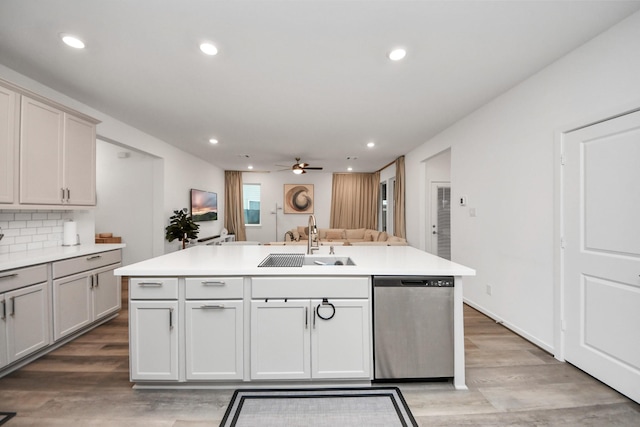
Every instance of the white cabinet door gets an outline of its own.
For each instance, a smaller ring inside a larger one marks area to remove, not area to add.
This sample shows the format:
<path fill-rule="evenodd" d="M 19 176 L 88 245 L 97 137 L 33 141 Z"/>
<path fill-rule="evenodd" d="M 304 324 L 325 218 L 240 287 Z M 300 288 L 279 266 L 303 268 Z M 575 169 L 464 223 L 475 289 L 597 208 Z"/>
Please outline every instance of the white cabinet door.
<path fill-rule="evenodd" d="M 63 172 L 63 185 L 65 189 L 67 198 L 66 203 L 73 205 L 96 205 L 96 133 L 94 124 L 65 113 Z"/>
<path fill-rule="evenodd" d="M 142 380 L 161 380 L 170 381 L 179 379 L 178 370 L 178 301 L 130 301 L 130 364 L 131 380 L 135 381 Z"/>
<path fill-rule="evenodd" d="M 16 155 L 18 151 L 18 111 L 19 95 L 12 91 L 0 86 L 0 203 L 14 203 L 14 186 L 17 170 L 17 160 Z"/>
<path fill-rule="evenodd" d="M 197 380 L 201 379 L 214 380 L 242 380 L 244 360 L 243 353 L 243 300 L 218 300 L 212 301 L 186 301 L 185 305 L 186 339 L 186 380 Z"/>
<path fill-rule="evenodd" d="M 312 300 L 311 305 L 313 315 L 312 320 L 311 347 L 312 351 L 312 378 L 371 378 L 371 355 L 369 302 L 365 299 L 357 300 L 329 300 L 325 302 L 321 300 Z"/>
<path fill-rule="evenodd" d="M 7 329 L 8 327 L 6 299 L 4 294 L 0 294 L 0 369 L 8 364 L 8 352 Z"/>
<path fill-rule="evenodd" d="M 89 273 L 82 273 L 58 279 L 53 281 L 54 332 L 54 339 L 57 340 L 70 334 L 88 325 L 93 321 L 92 298 L 92 292 Z"/>
<path fill-rule="evenodd" d="M 251 305 L 251 379 L 299 379 L 310 378 L 311 373 L 310 352 L 310 313 L 309 300 L 270 300 L 266 302 L 262 300 L 252 300 Z"/>
<path fill-rule="evenodd" d="M 5 294 L 7 309 L 7 325 L 8 359 L 9 363 L 13 362 L 49 345 L 50 341 L 49 326 L 49 316 L 47 286 L 46 282 L 9 292 Z"/>
<path fill-rule="evenodd" d="M 31 99 L 22 95 L 20 135 L 20 202 L 27 204 L 62 204 L 64 199 L 62 178 L 63 158 L 63 138 L 64 116 L 63 112 L 47 105 Z"/>
<path fill-rule="evenodd" d="M 97 320 L 121 309 L 121 292 L 120 279 L 113 274 L 114 269 L 120 266 L 120 264 L 97 270 L 93 272 L 92 285 L 93 319 Z"/>

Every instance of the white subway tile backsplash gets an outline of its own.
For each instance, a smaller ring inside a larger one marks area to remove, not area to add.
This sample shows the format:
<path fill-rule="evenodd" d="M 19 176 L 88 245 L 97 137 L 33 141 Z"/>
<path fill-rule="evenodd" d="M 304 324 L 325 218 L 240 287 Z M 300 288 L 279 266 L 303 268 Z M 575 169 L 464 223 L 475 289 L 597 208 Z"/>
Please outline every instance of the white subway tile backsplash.
<path fill-rule="evenodd" d="M 0 254 L 45 248 L 59 246 L 62 244 L 63 222 L 67 219 L 73 219 L 73 213 L 68 211 L 44 211 L 40 210 L 4 211 L 0 210 L 0 227 L 5 237 L 0 242 Z"/>
<path fill-rule="evenodd" d="M 16 221 L 24 221 L 31 220 L 32 218 L 32 214 L 30 213 L 25 213 L 19 212 L 21 213 L 16 213 L 14 219 Z"/>

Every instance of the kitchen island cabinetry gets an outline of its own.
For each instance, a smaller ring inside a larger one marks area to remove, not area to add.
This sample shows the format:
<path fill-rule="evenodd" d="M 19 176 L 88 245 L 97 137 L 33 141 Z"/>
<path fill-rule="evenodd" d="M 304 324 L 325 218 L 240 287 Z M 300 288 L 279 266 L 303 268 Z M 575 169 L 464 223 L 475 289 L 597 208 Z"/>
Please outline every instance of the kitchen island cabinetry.
<path fill-rule="evenodd" d="M 371 379 L 371 338 L 369 301 L 370 277 L 253 277 L 252 282 L 251 323 L 251 380 L 315 379 Z M 322 295 L 327 298 L 314 298 Z"/>
<path fill-rule="evenodd" d="M 137 278 L 131 280 L 129 285 L 130 299 L 129 305 L 130 339 L 130 375 L 132 381 L 143 381 L 147 380 L 158 381 L 175 381 L 179 380 L 178 333 L 179 326 L 178 289 L 178 278 Z"/>
<path fill-rule="evenodd" d="M 26 357 L 49 345 L 51 341 L 50 334 L 49 298 L 46 265 L 32 267 L 0 273 L 0 368 Z M 11 290 L 3 293 L 7 289 Z"/>
<path fill-rule="evenodd" d="M 185 342 L 186 380 L 242 380 L 244 376 L 244 281 L 242 277 L 208 277 L 204 278 L 185 278 Z"/>
<path fill-rule="evenodd" d="M 121 307 L 121 294 L 120 281 L 112 272 L 121 265 L 121 250 L 116 250 L 103 253 L 69 259 L 53 263 L 54 340 L 59 340 L 105 317 L 118 311 Z"/>
<path fill-rule="evenodd" d="M 117 269 L 115 274 L 130 277 L 130 341 L 131 379 L 138 388 L 173 387 L 177 388 L 208 387 L 220 388 L 293 386 L 330 387 L 351 385 L 368 386 L 373 379 L 373 350 L 372 277 L 377 276 L 453 276 L 455 282 L 453 296 L 454 363 L 453 386 L 465 390 L 464 339 L 462 321 L 462 277 L 475 274 L 473 270 L 408 246 L 340 247 L 338 258 L 349 257 L 353 263 L 330 263 L 329 248 L 320 248 L 318 255 L 303 255 L 304 248 L 275 246 L 199 245 Z M 302 265 L 259 267 L 274 254 L 303 256 Z M 170 290 L 163 283 L 170 279 L 174 285 Z"/>

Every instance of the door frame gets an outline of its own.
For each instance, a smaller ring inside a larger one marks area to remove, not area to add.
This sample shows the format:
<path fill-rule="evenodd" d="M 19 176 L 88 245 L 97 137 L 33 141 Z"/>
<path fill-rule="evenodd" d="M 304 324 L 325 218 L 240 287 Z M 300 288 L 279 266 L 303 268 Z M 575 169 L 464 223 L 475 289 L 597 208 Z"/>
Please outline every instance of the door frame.
<path fill-rule="evenodd" d="M 429 218 L 431 226 L 427 231 L 429 238 L 428 247 L 430 248 L 430 252 L 438 257 L 438 238 L 433 235 L 433 227 L 437 222 L 438 218 L 436 206 L 438 201 L 437 198 L 438 195 L 437 188 L 448 188 L 451 190 L 451 181 L 430 181 L 430 203 Z M 438 235 L 440 228 L 438 223 L 437 231 Z M 449 238 L 451 244 L 451 232 Z"/>
<path fill-rule="evenodd" d="M 554 284 L 554 305 L 553 309 L 554 317 L 553 323 L 554 327 L 554 337 L 553 342 L 555 358 L 560 361 L 565 361 L 565 336 L 564 332 L 565 304 L 565 295 L 564 268 L 565 262 L 563 246 L 564 224 L 565 216 L 563 210 L 564 196 L 563 192 L 564 180 L 563 160 L 565 142 L 568 133 L 635 112 L 640 111 L 640 100 L 622 105 L 617 108 L 610 108 L 589 114 L 579 121 L 567 124 L 556 129 L 554 133 L 554 168 L 554 175 L 553 179 L 554 185 L 553 199 L 554 203 L 553 257 L 554 261 L 553 270 Z"/>

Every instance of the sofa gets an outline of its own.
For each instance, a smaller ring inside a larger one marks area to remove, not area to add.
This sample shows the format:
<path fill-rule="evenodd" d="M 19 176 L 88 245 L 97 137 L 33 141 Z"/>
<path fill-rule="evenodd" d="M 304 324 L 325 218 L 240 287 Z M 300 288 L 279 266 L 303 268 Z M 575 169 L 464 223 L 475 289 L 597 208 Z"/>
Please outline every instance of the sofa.
<path fill-rule="evenodd" d="M 318 236 L 319 244 L 324 245 L 334 243 L 344 245 L 381 245 L 390 246 L 401 245 L 399 246 L 407 245 L 406 239 L 391 235 L 385 232 L 381 232 L 377 230 L 363 228 L 353 229 L 318 228 Z M 307 226 L 299 226 L 290 230 L 285 233 L 285 244 L 307 243 L 308 239 Z"/>

